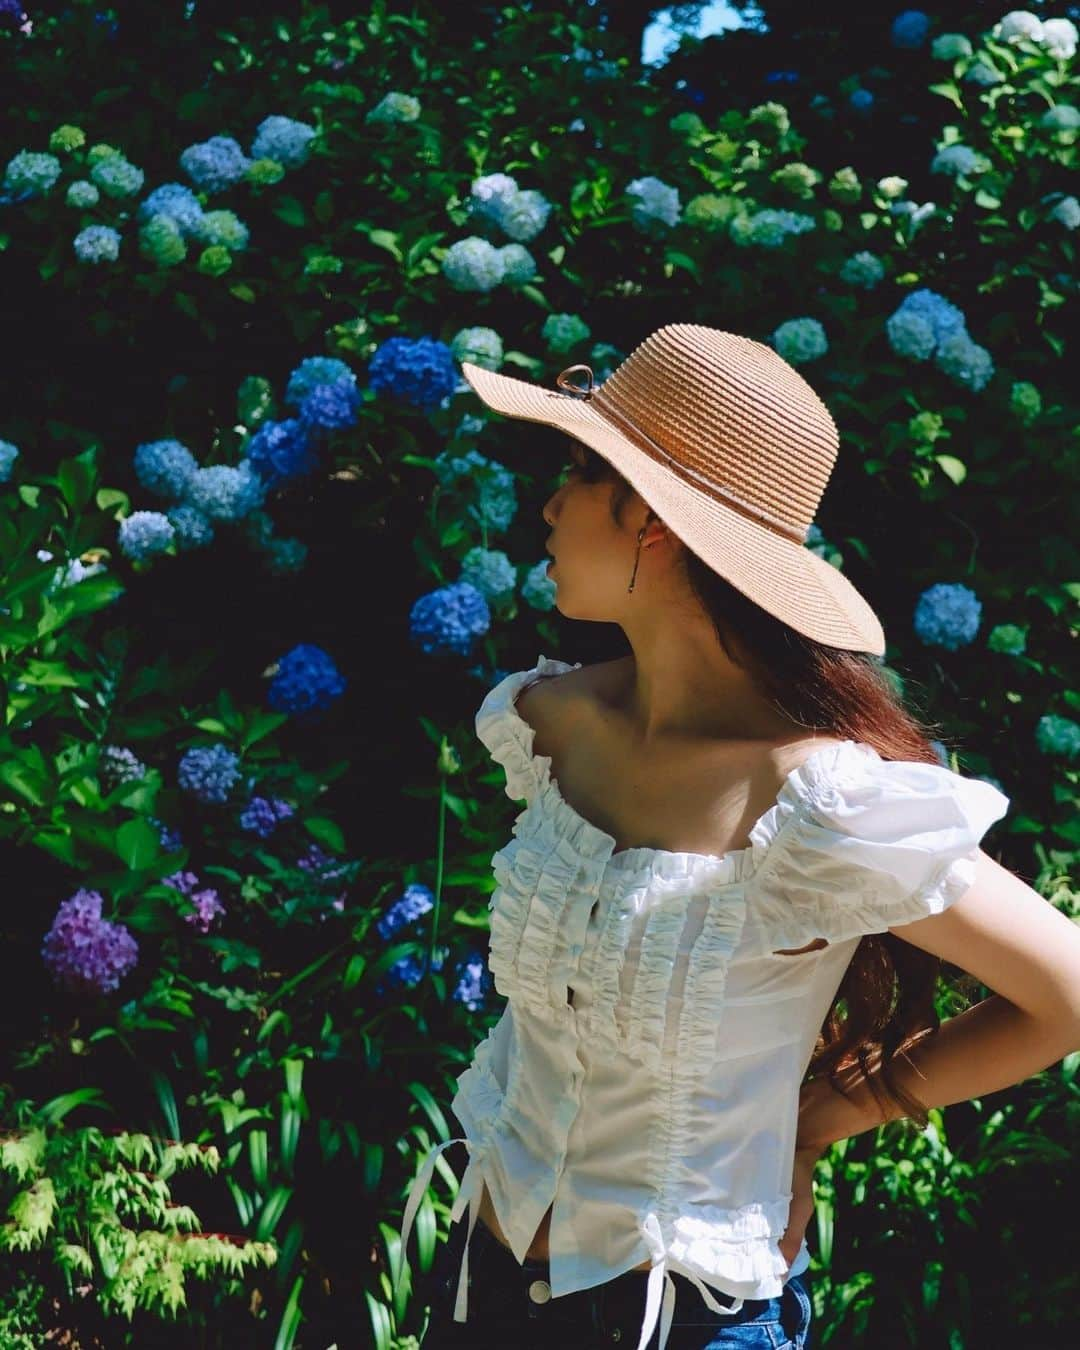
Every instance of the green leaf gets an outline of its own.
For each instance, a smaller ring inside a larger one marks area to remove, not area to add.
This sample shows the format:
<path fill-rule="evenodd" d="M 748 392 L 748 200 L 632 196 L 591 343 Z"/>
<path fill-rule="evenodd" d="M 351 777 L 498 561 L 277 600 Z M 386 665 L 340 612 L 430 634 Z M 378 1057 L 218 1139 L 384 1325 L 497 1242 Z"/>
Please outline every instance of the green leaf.
<path fill-rule="evenodd" d="M 126 513 L 130 507 L 130 498 L 128 494 L 118 489 L 106 488 L 100 488 L 95 497 L 95 502 L 99 509 L 107 511 L 114 507 L 120 508 L 121 512 Z"/>
<path fill-rule="evenodd" d="M 337 853 L 343 853 L 345 849 L 345 841 L 343 833 L 337 823 L 327 818 L 319 817 L 310 817 L 304 820 L 304 826 L 315 839 Z"/>
<path fill-rule="evenodd" d="M 305 216 L 304 209 L 300 201 L 291 196 L 283 196 L 277 200 L 274 209 L 274 214 L 285 223 L 290 226 L 299 227 L 305 225 Z"/>
<path fill-rule="evenodd" d="M 372 245 L 382 248 L 391 253 L 398 262 L 403 262 L 403 256 L 397 242 L 399 237 L 396 233 L 383 229 L 376 228 L 366 232 Z"/>
<path fill-rule="evenodd" d="M 945 454 L 941 454 L 934 457 L 939 466 L 954 483 L 958 485 L 965 480 L 967 472 L 966 465 L 960 460 L 953 456 Z"/>
<path fill-rule="evenodd" d="M 131 870 L 138 870 L 147 867 L 157 858 L 161 848 L 158 833 L 141 817 L 124 823 L 116 832 L 115 841 L 116 852 Z"/>
<path fill-rule="evenodd" d="M 57 473 L 58 485 L 65 500 L 74 512 L 82 511 L 90 500 L 96 475 L 91 467 L 79 459 L 71 459 L 61 462 Z"/>
<path fill-rule="evenodd" d="M 251 287 L 245 283 L 239 282 L 229 286 L 230 293 L 236 298 L 246 303 L 251 303 L 255 301 L 256 297 L 255 293 Z"/>

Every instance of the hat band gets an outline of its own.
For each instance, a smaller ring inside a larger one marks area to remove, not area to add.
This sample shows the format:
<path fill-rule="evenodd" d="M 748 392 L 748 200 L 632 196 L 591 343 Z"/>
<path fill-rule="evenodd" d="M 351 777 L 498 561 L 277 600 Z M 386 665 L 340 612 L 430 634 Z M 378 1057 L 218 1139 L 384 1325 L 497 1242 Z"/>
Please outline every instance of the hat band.
<path fill-rule="evenodd" d="M 603 417 L 612 419 L 619 429 L 652 457 L 671 469 L 675 474 L 695 486 L 699 486 L 710 495 L 771 530 L 801 545 L 805 543 L 808 532 L 781 520 L 757 505 L 748 502 L 675 458 L 625 415 L 616 410 L 610 402 L 600 400 L 604 390 L 602 384 L 584 396 Z"/>

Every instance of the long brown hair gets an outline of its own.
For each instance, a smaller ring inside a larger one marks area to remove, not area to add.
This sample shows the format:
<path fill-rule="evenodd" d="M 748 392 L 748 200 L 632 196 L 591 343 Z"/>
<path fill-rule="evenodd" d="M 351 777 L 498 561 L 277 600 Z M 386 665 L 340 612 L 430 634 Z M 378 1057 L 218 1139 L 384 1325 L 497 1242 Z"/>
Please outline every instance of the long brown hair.
<path fill-rule="evenodd" d="M 835 648 L 807 638 L 756 604 L 683 546 L 681 552 L 689 585 L 713 624 L 719 640 L 730 660 L 750 670 L 781 712 L 806 729 L 870 744 L 884 759 L 942 763 L 930 739 L 942 740 L 940 725 L 908 710 L 877 656 Z M 807 1070 L 807 1079 L 827 1076 L 834 1089 L 847 1096 L 839 1076 L 858 1064 L 854 1082 L 866 1077 L 875 1101 L 885 1110 L 890 1099 L 923 1128 L 928 1122 L 927 1105 L 897 1082 L 891 1062 L 941 1026 L 934 1000 L 943 964 L 941 959 L 887 932 L 863 936 L 856 948 L 825 1019 Z M 588 482 L 612 481 L 611 513 L 621 529 L 623 508 L 635 491 L 610 463 L 582 443 L 574 443 L 573 468 Z M 960 976 L 955 992 L 969 993 L 972 977 Z"/>

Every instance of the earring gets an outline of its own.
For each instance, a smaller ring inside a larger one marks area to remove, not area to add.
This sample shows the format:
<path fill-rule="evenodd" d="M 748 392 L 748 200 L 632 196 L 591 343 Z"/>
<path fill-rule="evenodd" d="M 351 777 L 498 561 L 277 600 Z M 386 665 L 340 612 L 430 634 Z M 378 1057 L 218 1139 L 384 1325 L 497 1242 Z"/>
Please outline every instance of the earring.
<path fill-rule="evenodd" d="M 628 589 L 628 593 L 633 592 L 640 556 L 641 544 L 646 528 L 644 525 L 639 531 L 637 537 L 637 549 L 633 571 Z"/>

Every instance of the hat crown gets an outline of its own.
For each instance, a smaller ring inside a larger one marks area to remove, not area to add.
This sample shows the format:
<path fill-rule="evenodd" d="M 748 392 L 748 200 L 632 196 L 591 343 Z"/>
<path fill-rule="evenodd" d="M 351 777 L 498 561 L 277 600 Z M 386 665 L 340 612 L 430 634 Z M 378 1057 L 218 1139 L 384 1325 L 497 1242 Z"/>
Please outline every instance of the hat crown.
<path fill-rule="evenodd" d="M 673 324 L 660 328 L 643 341 L 591 395 L 594 408 L 618 421 L 630 435 L 635 428 L 641 448 L 694 486 L 725 503 L 736 497 L 765 522 L 802 541 L 813 521 L 839 451 L 838 431 L 826 406 L 813 389 L 774 349 L 750 338 L 695 324 Z"/>

